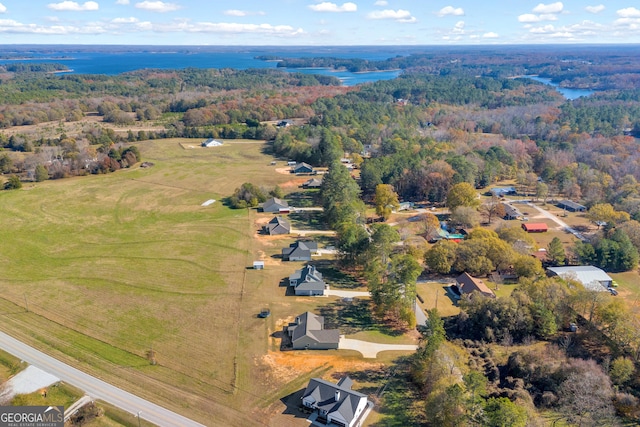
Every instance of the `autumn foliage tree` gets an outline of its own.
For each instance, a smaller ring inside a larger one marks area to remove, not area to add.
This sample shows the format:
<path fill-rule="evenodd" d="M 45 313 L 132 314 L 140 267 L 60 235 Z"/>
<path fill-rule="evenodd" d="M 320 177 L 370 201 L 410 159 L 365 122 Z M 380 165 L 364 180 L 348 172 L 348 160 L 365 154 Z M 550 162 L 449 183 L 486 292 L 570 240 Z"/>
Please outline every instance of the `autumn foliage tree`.
<path fill-rule="evenodd" d="M 376 186 L 374 201 L 376 209 L 376 214 L 381 217 L 386 221 L 390 216 L 393 210 L 397 210 L 399 206 L 398 196 L 391 185 L 387 184 L 380 184 Z"/>

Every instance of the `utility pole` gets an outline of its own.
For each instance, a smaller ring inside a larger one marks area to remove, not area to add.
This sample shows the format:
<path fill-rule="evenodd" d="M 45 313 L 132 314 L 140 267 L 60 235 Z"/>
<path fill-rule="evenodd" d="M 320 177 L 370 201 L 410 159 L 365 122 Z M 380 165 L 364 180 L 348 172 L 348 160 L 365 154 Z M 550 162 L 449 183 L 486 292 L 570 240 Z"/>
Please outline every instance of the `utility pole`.
<path fill-rule="evenodd" d="M 138 411 L 137 413 L 138 423 L 138 427 L 141 427 L 140 421 L 140 417 L 141 411 Z"/>
<path fill-rule="evenodd" d="M 25 305 L 26 312 L 29 312 L 27 297 L 26 293 L 24 293 L 24 297 Z"/>

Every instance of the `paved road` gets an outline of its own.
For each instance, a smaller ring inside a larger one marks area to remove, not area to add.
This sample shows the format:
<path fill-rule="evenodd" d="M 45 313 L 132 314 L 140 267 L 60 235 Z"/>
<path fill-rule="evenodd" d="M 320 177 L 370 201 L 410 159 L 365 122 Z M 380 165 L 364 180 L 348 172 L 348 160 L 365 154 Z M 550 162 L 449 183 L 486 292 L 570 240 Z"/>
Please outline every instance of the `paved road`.
<path fill-rule="evenodd" d="M 63 381 L 82 390 L 95 399 L 102 400 L 133 414 L 138 414 L 141 418 L 162 427 L 204 427 L 203 425 L 118 388 L 85 373 L 39 351 L 28 346 L 6 334 L 0 332 L 0 348 L 13 355 L 59 378 Z"/>

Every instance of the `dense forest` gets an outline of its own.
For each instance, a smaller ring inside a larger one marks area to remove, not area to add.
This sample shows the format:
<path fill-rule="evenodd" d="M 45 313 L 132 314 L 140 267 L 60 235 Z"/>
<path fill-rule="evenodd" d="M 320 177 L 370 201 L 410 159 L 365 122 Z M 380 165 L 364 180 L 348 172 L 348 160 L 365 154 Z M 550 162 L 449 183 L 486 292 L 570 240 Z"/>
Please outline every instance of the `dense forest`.
<path fill-rule="evenodd" d="M 604 300 L 571 281 L 543 277 L 541 263 L 530 256 L 533 245 L 519 227 L 474 230 L 460 244 L 443 241 L 427 248 L 401 244 L 402 235 L 387 223 L 366 225 L 366 203 L 373 204 L 383 220 L 401 200 L 447 207 L 451 223 L 468 229 L 479 225 L 481 215 L 489 224 L 498 213 L 495 202 L 479 203 L 476 192 L 508 179 L 533 199 L 565 198 L 583 203 L 598 231 L 566 252 L 557 242 L 548 245 L 550 262 L 559 266 L 569 262 L 598 265 L 608 271 L 636 270 L 640 256 L 640 153 L 638 136 L 640 132 L 640 62 L 624 48 L 601 49 L 582 47 L 569 52 L 536 47 L 528 50 L 477 48 L 393 58 L 383 61 L 330 58 L 278 59 L 283 68 L 318 66 L 360 70 L 403 69 L 398 79 L 345 88 L 335 78 L 272 70 L 189 69 L 175 70 L 142 70 L 115 76 L 49 73 L 60 68 L 35 64 L 6 66 L 0 76 L 0 167 L 6 191 L 19 188 L 21 182 L 113 171 L 141 161 L 134 142 L 154 138 L 178 137 L 267 139 L 277 157 L 328 167 L 319 195 L 327 225 L 336 232 L 339 265 L 368 284 L 377 315 L 397 325 L 415 327 L 412 305 L 416 297 L 415 281 L 425 268 L 431 274 L 472 273 L 483 276 L 495 271 L 513 271 L 521 285 L 509 298 L 463 298 L 460 315 L 442 320 L 437 311 L 430 312 L 419 353 L 397 369 L 412 381 L 411 392 L 421 407 L 418 421 L 433 426 L 506 426 L 543 425 L 541 414 L 572 425 L 616 425 L 621 419 L 637 423 L 640 412 L 640 386 L 635 372 L 640 356 L 638 317 L 618 300 Z M 567 101 L 551 87 L 522 76 L 531 74 L 547 77 L 562 86 L 597 90 L 592 96 Z M 233 207 L 254 206 L 270 192 L 248 183 L 230 195 Z M 439 227 L 438 217 L 424 214 L 422 226 L 426 239 Z M 578 343 L 564 328 L 576 322 L 590 334 Z M 531 346 L 519 351 L 512 344 L 550 343 L 545 352 Z M 360 171 L 353 177 L 340 160 L 347 156 Z M 277 126 L 278 121 L 295 118 L 299 125 Z M 269 194 L 281 196 L 281 188 Z"/>

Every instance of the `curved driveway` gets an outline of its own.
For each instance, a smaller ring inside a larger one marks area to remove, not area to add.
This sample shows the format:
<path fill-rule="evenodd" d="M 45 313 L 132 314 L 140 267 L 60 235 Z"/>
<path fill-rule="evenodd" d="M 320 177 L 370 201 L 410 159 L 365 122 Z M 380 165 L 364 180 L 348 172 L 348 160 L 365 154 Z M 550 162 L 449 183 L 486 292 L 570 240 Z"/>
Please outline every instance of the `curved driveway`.
<path fill-rule="evenodd" d="M 4 333 L 0 332 L 0 348 L 42 370 L 59 378 L 63 381 L 84 391 L 93 398 L 102 400 L 159 426 L 166 427 L 204 427 L 203 425 L 125 391 L 87 374 L 39 351 L 19 341 Z"/>

